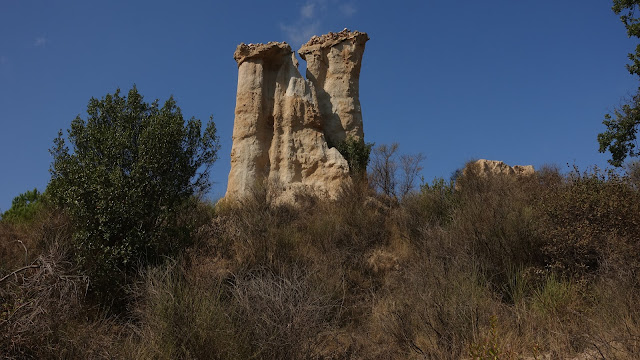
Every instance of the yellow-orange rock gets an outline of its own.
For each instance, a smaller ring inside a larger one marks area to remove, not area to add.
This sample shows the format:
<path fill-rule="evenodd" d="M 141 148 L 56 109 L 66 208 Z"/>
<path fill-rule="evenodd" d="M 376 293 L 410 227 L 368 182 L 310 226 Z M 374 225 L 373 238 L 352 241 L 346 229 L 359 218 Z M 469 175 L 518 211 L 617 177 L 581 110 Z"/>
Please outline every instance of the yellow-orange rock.
<path fill-rule="evenodd" d="M 524 176 L 533 174 L 535 171 L 533 165 L 528 165 L 524 166 L 520 165 L 510 166 L 501 161 L 480 159 L 474 162 L 468 163 L 463 171 L 463 174 L 469 171 L 472 166 L 474 171 L 480 176 L 497 175 L 501 175 Z"/>
<path fill-rule="evenodd" d="M 363 138 L 362 114 L 359 99 L 359 77 L 365 45 L 369 38 L 366 33 L 358 32 L 350 32 L 346 29 L 338 33 L 331 33 L 318 37 L 314 37 L 297 52 L 307 63 L 306 77 L 314 84 L 317 91 L 317 100 L 320 112 L 324 122 L 324 131 L 330 144 L 337 144 L 349 136 L 353 138 Z"/>
<path fill-rule="evenodd" d="M 313 69 L 307 72 L 309 79 L 305 80 L 299 72 L 296 58 L 288 44 L 273 42 L 266 44 L 240 44 L 233 55 L 238 64 L 238 80 L 231 160 L 231 167 L 226 195 L 226 199 L 238 199 L 250 194 L 254 186 L 266 183 L 280 200 L 295 201 L 295 193 L 302 190 L 323 196 L 335 197 L 343 185 L 350 183 L 348 163 L 334 146 L 348 136 L 363 139 L 362 118 L 358 96 L 358 84 L 361 60 L 365 42 L 368 38 L 365 33 L 344 31 L 339 33 L 331 33 L 322 37 L 315 37 L 307 44 L 303 46 L 304 58 L 321 58 L 337 51 L 342 55 L 342 61 L 332 60 L 323 65 L 313 62 Z M 324 73 L 321 82 L 315 75 L 316 71 Z"/>

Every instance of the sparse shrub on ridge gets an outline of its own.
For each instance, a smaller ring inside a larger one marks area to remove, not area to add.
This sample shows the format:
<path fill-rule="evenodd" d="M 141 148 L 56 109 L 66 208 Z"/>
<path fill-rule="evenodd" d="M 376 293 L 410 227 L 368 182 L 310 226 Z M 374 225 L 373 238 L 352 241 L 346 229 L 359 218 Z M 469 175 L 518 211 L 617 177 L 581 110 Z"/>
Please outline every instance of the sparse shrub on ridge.
<path fill-rule="evenodd" d="M 596 168 L 592 171 L 581 172 L 576 169 L 568 175 L 563 183 L 555 187 L 550 187 L 541 203 L 541 209 L 545 215 L 541 228 L 541 233 L 544 238 L 544 252 L 548 259 L 549 265 L 569 276 L 593 275 L 596 271 L 608 271 L 625 268 L 629 271 L 637 272 L 640 249 L 640 193 L 629 178 L 612 171 L 603 172 Z"/>
<path fill-rule="evenodd" d="M 457 205 L 456 203 L 458 200 L 453 181 L 448 182 L 441 178 L 435 178 L 431 184 L 426 183 L 421 185 L 420 192 L 413 197 L 413 199 L 419 207 L 419 212 L 430 224 L 437 225 L 447 225 L 453 220 L 453 212 Z"/>

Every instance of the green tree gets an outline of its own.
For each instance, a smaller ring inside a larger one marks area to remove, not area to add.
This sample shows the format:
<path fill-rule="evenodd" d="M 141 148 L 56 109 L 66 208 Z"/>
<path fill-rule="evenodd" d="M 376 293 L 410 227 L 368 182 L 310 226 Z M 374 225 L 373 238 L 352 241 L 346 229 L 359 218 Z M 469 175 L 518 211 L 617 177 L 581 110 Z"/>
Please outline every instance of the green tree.
<path fill-rule="evenodd" d="M 43 202 L 42 200 L 43 194 L 34 188 L 33 190 L 24 192 L 13 199 L 11 208 L 2 214 L 0 220 L 17 224 L 21 223 L 25 224 L 31 222 L 43 206 Z"/>
<path fill-rule="evenodd" d="M 210 166 L 216 161 L 219 145 L 214 122 L 209 121 L 203 131 L 201 121 L 195 118 L 185 121 L 180 109 L 171 96 L 160 109 L 157 99 L 152 104 L 145 103 L 134 85 L 127 96 L 121 96 L 119 89 L 99 100 L 92 97 L 88 104 L 86 121 L 79 116 L 72 121 L 67 138 L 72 151 L 67 146 L 61 130 L 50 151 L 54 158 L 50 171 L 52 175 L 48 190 L 53 201 L 68 211 L 74 225 L 74 242 L 78 261 L 90 277 L 96 291 L 110 293 L 122 284 L 122 279 L 136 269 L 138 265 L 156 262 L 182 248 L 189 240 L 192 227 L 180 215 L 193 196 L 204 192 L 210 185 L 208 175 Z"/>
<path fill-rule="evenodd" d="M 603 153 L 607 151 L 611 152 L 611 158 L 608 163 L 618 167 L 622 166 L 627 156 L 634 157 L 640 155 L 640 151 L 637 148 L 637 133 L 640 122 L 640 87 L 637 93 L 623 105 L 613 111 L 613 114 L 606 114 L 603 123 L 607 129 L 598 135 L 599 151 Z M 640 18 L 634 16 L 640 5 L 640 0 L 614 0 L 612 10 L 618 15 L 625 26 L 629 37 L 640 38 Z M 627 68 L 630 74 L 640 76 L 640 44 L 636 47 L 635 52 L 628 55 L 631 63 L 627 64 Z"/>

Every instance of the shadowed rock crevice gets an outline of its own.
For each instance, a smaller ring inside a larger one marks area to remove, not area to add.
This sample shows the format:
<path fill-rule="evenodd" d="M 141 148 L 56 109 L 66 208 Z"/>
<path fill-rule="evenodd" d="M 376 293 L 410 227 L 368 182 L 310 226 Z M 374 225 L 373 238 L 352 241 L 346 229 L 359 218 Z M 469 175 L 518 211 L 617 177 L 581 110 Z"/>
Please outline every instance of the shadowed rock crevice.
<path fill-rule="evenodd" d="M 294 200 L 296 191 L 307 190 L 321 196 L 335 197 L 342 186 L 350 182 L 348 163 L 334 146 L 349 136 L 362 140 L 364 136 L 359 98 L 359 75 L 364 47 L 368 37 L 365 33 L 345 31 L 315 36 L 299 50 L 299 54 L 307 63 L 307 81 L 299 72 L 296 57 L 288 44 L 275 42 L 264 44 L 240 44 L 234 54 L 238 67 L 238 82 L 229 179 L 226 199 L 237 199 L 248 195 L 255 185 L 266 182 L 272 188 L 277 187 L 279 198 L 286 201 Z"/>

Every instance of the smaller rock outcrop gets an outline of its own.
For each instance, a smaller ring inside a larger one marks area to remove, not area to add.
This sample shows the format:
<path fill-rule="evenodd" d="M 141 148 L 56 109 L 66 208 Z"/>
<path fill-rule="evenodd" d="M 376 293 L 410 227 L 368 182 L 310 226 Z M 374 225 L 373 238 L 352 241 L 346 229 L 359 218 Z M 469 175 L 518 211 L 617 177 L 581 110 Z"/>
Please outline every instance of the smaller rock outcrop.
<path fill-rule="evenodd" d="M 468 162 L 456 180 L 455 189 L 460 190 L 466 182 L 465 179 L 470 178 L 476 178 L 485 179 L 498 176 L 515 179 L 533 175 L 535 172 L 534 167 L 530 165 L 522 166 L 520 165 L 510 166 L 501 161 L 481 159 L 480 160 Z"/>
<path fill-rule="evenodd" d="M 481 159 L 476 161 L 468 163 L 463 170 L 463 175 L 464 175 L 473 169 L 475 173 L 481 176 L 498 175 L 523 176 L 532 175 L 535 171 L 533 165 L 528 165 L 524 166 L 520 165 L 510 166 L 501 161 Z"/>

